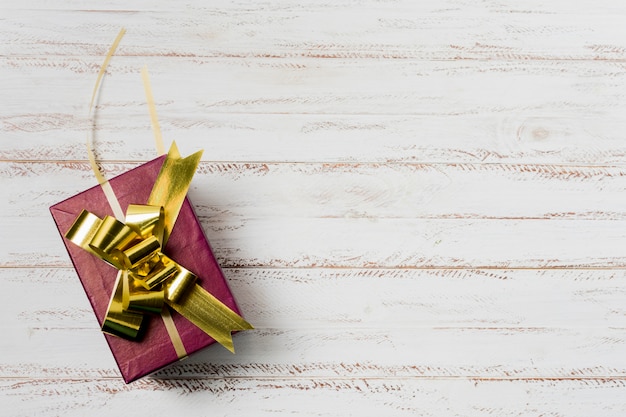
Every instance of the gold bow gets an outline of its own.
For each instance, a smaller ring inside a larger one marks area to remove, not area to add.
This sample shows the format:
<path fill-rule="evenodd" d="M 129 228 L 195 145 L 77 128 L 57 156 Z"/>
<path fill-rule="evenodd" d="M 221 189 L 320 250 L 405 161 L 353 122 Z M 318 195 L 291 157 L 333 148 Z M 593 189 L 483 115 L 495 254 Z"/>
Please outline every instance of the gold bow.
<path fill-rule="evenodd" d="M 186 158 L 181 158 L 176 145 L 172 145 L 151 192 L 147 205 L 128 205 L 124 223 L 108 215 L 102 219 L 84 209 L 65 236 L 69 240 L 118 269 L 118 276 L 102 328 L 103 332 L 133 340 L 138 338 L 146 313 L 161 313 L 166 319 L 169 315 L 166 304 L 178 312 L 218 342 L 234 353 L 231 331 L 253 329 L 251 325 L 196 283 L 197 276 L 161 252 L 171 232 L 201 156 L 201 151 Z M 175 337 L 170 336 L 180 356 L 186 356 L 178 332 L 174 331 Z"/>

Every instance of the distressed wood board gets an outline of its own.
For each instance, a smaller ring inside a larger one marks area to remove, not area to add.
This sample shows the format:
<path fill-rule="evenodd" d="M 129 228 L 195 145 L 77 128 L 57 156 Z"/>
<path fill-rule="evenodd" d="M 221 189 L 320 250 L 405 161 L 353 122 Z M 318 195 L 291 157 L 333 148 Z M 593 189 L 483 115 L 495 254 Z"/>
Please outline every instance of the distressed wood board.
<path fill-rule="evenodd" d="M 31 0 L 0 3 L 0 212 L 0 282 L 5 293 L 0 309 L 0 416 L 214 415 L 391 416 L 623 416 L 626 412 L 626 42 L 626 5 L 617 1 L 392 1 L 232 2 L 105 1 L 94 4 Z M 235 356 L 216 345 L 135 383 L 124 385 L 52 221 L 47 207 L 95 184 L 86 155 L 84 141 L 93 127 L 97 157 L 106 175 L 114 176 L 156 157 L 140 73 L 148 65 L 164 140 L 176 140 L 184 154 L 204 148 L 205 152 L 189 196 L 244 315 L 257 329 L 235 335 Z M 92 125 L 87 116 L 88 99 L 104 55 L 122 25 L 128 31 L 108 68 Z"/>

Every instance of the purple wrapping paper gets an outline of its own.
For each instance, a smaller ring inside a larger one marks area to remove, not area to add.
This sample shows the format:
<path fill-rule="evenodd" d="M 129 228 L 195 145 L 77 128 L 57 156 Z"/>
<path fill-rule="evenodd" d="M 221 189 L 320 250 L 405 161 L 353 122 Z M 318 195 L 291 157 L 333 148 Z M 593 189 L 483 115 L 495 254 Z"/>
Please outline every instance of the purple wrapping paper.
<path fill-rule="evenodd" d="M 104 319 L 117 274 L 116 269 L 67 240 L 64 236 L 82 210 L 87 210 L 102 218 L 113 213 L 100 186 L 95 186 L 49 208 L 100 325 Z M 198 276 L 198 284 L 239 315 L 239 310 L 190 203 L 185 199 L 170 237 L 164 250 L 165 254 Z M 144 336 L 138 341 L 130 341 L 117 337 L 104 334 L 123 377 L 127 383 L 142 377 L 178 360 L 176 353 L 161 318 L 155 315 L 148 318 Z M 123 210 L 130 204 L 145 204 L 148 198 L 165 157 L 162 156 L 114 178 L 109 181 Z M 173 310 L 172 316 L 180 334 L 187 353 L 191 354 L 216 342 L 212 338 Z"/>

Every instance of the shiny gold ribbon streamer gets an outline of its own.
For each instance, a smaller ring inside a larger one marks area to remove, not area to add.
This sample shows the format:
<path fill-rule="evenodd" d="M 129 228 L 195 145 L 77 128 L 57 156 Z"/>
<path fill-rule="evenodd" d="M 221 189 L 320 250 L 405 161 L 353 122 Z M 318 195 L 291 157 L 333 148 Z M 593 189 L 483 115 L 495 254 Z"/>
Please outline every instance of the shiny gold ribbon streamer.
<path fill-rule="evenodd" d="M 174 142 L 171 147 L 156 181 L 146 206 L 129 206 L 124 224 L 122 210 L 111 186 L 99 169 L 92 148 L 92 133 L 88 135 L 87 150 L 91 167 L 112 209 L 117 220 L 107 215 L 103 220 L 85 210 L 81 213 L 66 235 L 69 240 L 119 269 L 103 327 L 104 332 L 130 339 L 137 339 L 146 313 L 160 313 L 168 333 L 179 358 L 185 357 L 187 353 L 165 303 L 177 311 L 218 342 L 234 353 L 231 331 L 253 329 L 249 323 L 195 283 L 196 276 L 159 251 L 166 243 L 175 222 L 202 153 L 198 152 L 182 159 Z M 148 74 L 144 67 L 142 77 L 158 153 L 163 154 L 164 148 Z M 125 33 L 122 28 L 110 49 L 100 69 L 89 106 L 89 118 L 103 77 L 110 60 Z"/>

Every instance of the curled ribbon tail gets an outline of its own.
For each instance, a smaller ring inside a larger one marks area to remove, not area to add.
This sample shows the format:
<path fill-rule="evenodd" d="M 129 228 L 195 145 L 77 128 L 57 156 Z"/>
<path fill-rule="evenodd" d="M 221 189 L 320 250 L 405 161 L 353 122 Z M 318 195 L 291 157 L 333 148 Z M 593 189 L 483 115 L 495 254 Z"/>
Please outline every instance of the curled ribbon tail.
<path fill-rule="evenodd" d="M 140 331 L 144 322 L 144 315 L 139 313 L 134 313 L 124 309 L 124 287 L 128 279 L 128 274 L 124 271 L 119 271 L 114 289 L 105 318 L 102 325 L 102 331 L 109 334 L 131 340 L 137 339 Z"/>
<path fill-rule="evenodd" d="M 166 301 L 170 306 L 234 354 L 235 353 L 232 338 L 231 332 L 242 330 L 250 330 L 254 327 L 237 314 L 200 286 L 195 285 L 191 291 L 187 294 L 184 300 L 181 304 Z"/>

